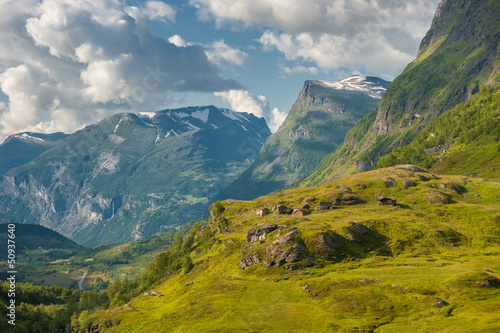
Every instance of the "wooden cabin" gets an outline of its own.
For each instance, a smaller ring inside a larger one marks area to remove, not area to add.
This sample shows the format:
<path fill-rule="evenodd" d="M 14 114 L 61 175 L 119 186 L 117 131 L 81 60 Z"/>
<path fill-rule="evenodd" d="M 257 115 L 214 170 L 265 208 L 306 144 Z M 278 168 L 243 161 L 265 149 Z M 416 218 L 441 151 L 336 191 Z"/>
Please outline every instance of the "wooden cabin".
<path fill-rule="evenodd" d="M 309 210 L 299 209 L 294 209 L 292 215 L 294 217 L 303 217 L 310 214 Z"/>
<path fill-rule="evenodd" d="M 286 214 L 287 212 L 287 207 L 283 205 L 279 205 L 277 208 L 278 212 L 278 214 Z"/>
<path fill-rule="evenodd" d="M 270 210 L 266 207 L 262 208 L 257 209 L 257 215 L 262 217 L 263 216 L 268 215 L 270 212 Z"/>
<path fill-rule="evenodd" d="M 319 211 L 332 209 L 333 207 L 333 206 L 332 202 L 319 202 L 318 208 L 317 208 Z"/>
<path fill-rule="evenodd" d="M 384 198 L 383 198 L 379 200 L 379 206 L 396 206 L 396 199 Z"/>

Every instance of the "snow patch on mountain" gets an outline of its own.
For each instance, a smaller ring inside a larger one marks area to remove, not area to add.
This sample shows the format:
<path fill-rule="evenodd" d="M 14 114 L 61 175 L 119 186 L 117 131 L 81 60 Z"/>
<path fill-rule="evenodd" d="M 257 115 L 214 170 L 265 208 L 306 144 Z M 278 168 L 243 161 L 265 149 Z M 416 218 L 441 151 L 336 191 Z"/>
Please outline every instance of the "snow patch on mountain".
<path fill-rule="evenodd" d="M 116 126 L 115 125 L 114 132 L 112 133 L 116 133 L 116 132 L 123 119 L 120 119 Z"/>
<path fill-rule="evenodd" d="M 192 117 L 197 118 L 204 122 L 205 123 L 207 123 L 210 112 L 211 111 L 207 108 L 203 110 L 201 110 L 199 109 L 191 114 Z"/>
<path fill-rule="evenodd" d="M 188 121 L 183 121 L 183 123 L 187 125 L 187 126 L 193 130 L 199 130 L 200 128 L 192 124 Z"/>
<path fill-rule="evenodd" d="M 34 136 L 32 136 L 26 133 L 22 133 L 15 135 L 16 138 L 20 138 L 20 139 L 33 141 L 46 142 L 42 139 Z"/>
<path fill-rule="evenodd" d="M 155 117 L 156 113 L 157 112 L 141 112 L 137 114 L 139 117 L 143 117 L 151 119 Z"/>
<path fill-rule="evenodd" d="M 335 82 L 325 81 L 318 81 L 324 86 L 339 90 L 343 90 L 361 92 L 366 94 L 374 98 L 380 99 L 387 89 L 373 82 L 368 81 L 366 76 L 362 75 L 355 75 Z"/>
<path fill-rule="evenodd" d="M 116 172 L 118 168 L 118 164 L 120 160 L 120 159 L 119 155 L 115 155 L 111 152 L 103 152 L 98 156 L 98 161 L 99 169 L 103 171 L 108 171 L 104 173 L 112 174 Z"/>
<path fill-rule="evenodd" d="M 237 112 L 227 109 L 219 109 L 222 113 L 223 115 L 232 120 L 235 120 L 241 122 L 249 122 L 249 119 L 242 113 Z"/>

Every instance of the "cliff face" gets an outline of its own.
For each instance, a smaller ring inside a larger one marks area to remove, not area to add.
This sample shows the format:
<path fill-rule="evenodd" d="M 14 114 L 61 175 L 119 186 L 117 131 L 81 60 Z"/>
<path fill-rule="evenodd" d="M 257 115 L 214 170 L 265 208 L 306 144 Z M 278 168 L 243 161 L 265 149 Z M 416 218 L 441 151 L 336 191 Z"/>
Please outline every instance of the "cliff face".
<path fill-rule="evenodd" d="M 499 82 L 500 54 L 498 43 L 500 39 L 500 24 L 498 20 L 500 5 L 499 1 L 484 1 L 468 0 L 450 1 L 446 0 L 440 4 L 428 33 L 422 41 L 417 59 L 408 65 L 402 74 L 395 79 L 381 100 L 377 110 L 361 121 L 349 132 L 343 145 L 320 165 L 301 185 L 315 184 L 350 173 L 369 170 L 381 156 L 388 154 L 395 147 L 407 145 L 439 115 L 457 105 L 470 99 L 482 86 Z"/>
<path fill-rule="evenodd" d="M 377 106 L 378 102 L 388 86 L 389 82 L 374 77 L 354 76 L 337 82 L 319 81 L 306 81 L 302 90 L 282 126 L 266 142 L 254 163 L 235 181 L 223 195 L 224 198 L 231 198 L 249 200 L 287 186 L 299 180 L 311 172 L 325 157 L 336 149 L 343 141 L 348 130 L 352 128 L 357 121 L 366 115 Z"/>

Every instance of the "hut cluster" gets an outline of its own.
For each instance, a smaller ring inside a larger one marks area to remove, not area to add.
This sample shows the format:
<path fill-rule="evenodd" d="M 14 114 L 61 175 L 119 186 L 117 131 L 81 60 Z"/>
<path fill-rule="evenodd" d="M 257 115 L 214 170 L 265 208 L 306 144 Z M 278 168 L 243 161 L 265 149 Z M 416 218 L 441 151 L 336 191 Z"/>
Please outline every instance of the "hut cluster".
<path fill-rule="evenodd" d="M 294 217 L 302 217 L 310 214 L 312 210 L 310 204 L 301 204 L 301 205 L 290 208 L 284 205 L 278 205 L 274 206 L 271 210 L 266 207 L 261 208 L 257 209 L 257 215 L 262 217 L 269 214 L 273 211 L 277 211 L 278 214 L 288 214 Z M 316 209 L 317 210 L 325 210 L 337 208 L 332 203 L 328 202 L 320 202 Z"/>
<path fill-rule="evenodd" d="M 290 208 L 284 205 L 276 205 L 271 209 L 264 207 L 257 209 L 257 215 L 262 217 L 269 214 L 273 211 L 277 211 L 278 214 L 290 214 L 294 217 L 303 217 L 311 213 L 311 207 L 308 203 Z M 321 211 L 333 209 L 337 208 L 340 204 L 337 199 L 335 202 L 319 202 L 316 208 L 317 211 Z M 396 206 L 396 199 L 383 198 L 379 200 L 379 206 Z"/>

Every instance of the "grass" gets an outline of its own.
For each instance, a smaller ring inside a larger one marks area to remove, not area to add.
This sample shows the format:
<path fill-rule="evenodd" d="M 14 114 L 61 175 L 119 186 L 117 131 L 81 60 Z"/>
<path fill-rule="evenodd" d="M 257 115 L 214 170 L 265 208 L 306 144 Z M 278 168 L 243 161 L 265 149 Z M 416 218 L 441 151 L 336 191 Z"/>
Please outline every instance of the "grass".
<path fill-rule="evenodd" d="M 313 188 L 288 190 L 251 201 L 226 200 L 223 216 L 230 222 L 230 232 L 216 236 L 216 242 L 206 247 L 196 243 L 191 257 L 196 266 L 187 274 L 175 274 L 153 288 L 163 296 L 140 295 L 122 307 L 80 316 L 79 323 L 95 323 L 109 318 L 114 325 L 101 331 L 108 332 L 235 332 L 446 332 L 450 331 L 477 332 L 493 332 L 499 328 L 500 274 L 500 205 L 500 184 L 495 181 L 485 182 L 473 177 L 436 175 L 394 167 L 354 175 Z M 318 264 L 312 267 L 301 266 L 293 271 L 275 265 L 265 269 L 259 263 L 244 270 L 238 268 L 239 261 L 251 253 L 257 253 L 295 226 L 299 233 L 299 241 L 307 247 L 307 252 Z M 365 203 L 321 212 L 315 211 L 305 219 L 273 214 L 258 218 L 252 209 L 283 203 L 290 207 L 308 198 L 319 202 L 338 195 L 343 185 L 352 189 Z M 315 248 L 318 235 L 325 232 L 338 235 L 342 245 L 335 260 L 324 257 Z M 263 242 L 246 251 L 242 248 L 248 244 L 245 240 L 246 233 L 260 223 L 284 224 L 283 228 L 268 234 Z M 360 243 L 347 240 L 356 220 L 371 231 Z M 431 191 L 439 191 L 454 200 L 451 204 L 427 204 L 427 197 Z M 378 195 L 394 196 L 399 200 L 396 208 L 378 206 Z M 450 185 L 442 189 L 441 184 L 460 183 L 467 180 L 466 191 L 459 195 Z M 385 188 L 386 176 L 397 181 L 393 187 Z M 411 180 L 415 186 L 405 188 L 402 180 Z"/>

